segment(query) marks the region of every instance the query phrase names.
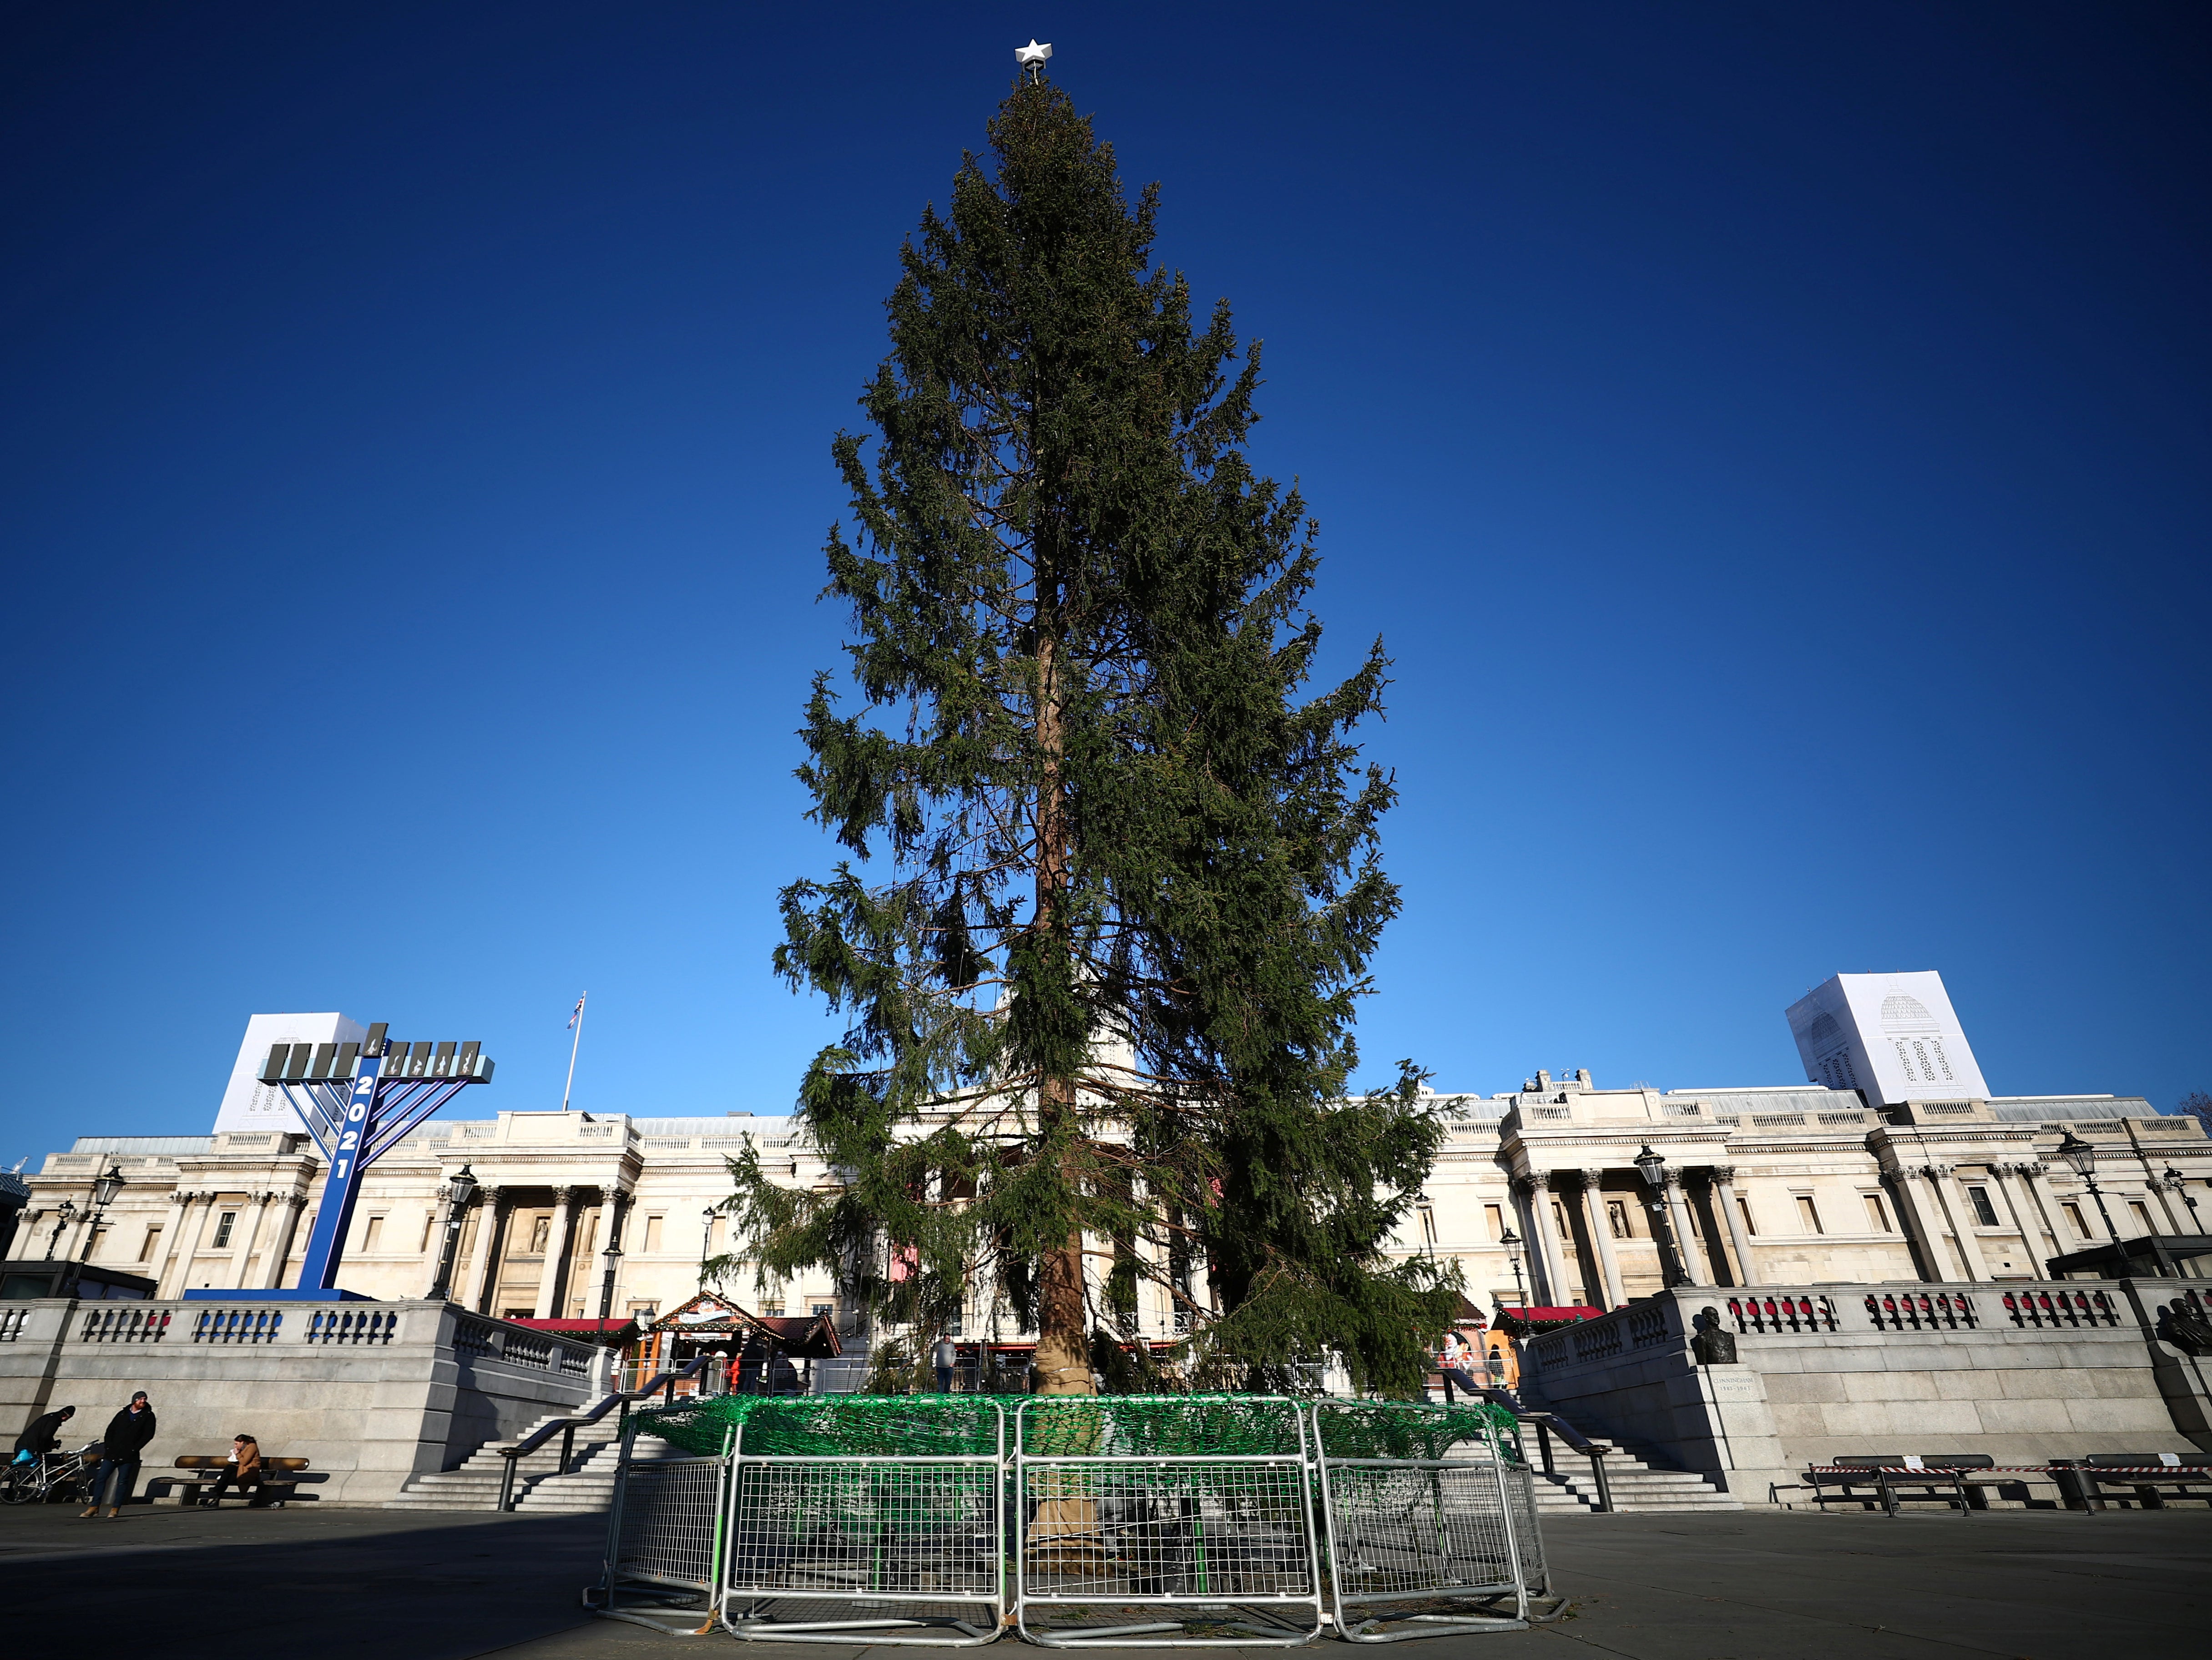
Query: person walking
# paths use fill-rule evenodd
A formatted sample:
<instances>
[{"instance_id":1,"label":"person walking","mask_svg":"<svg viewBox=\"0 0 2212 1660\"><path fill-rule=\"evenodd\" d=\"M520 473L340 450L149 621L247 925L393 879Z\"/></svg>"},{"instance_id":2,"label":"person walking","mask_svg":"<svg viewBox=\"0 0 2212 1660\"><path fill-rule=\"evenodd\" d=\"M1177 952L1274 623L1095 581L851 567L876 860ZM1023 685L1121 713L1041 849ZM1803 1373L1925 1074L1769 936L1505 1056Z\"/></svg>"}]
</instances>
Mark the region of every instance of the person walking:
<instances>
[{"instance_id":1,"label":"person walking","mask_svg":"<svg viewBox=\"0 0 2212 1660\"><path fill-rule=\"evenodd\" d=\"M138 1474L143 1451L155 1434L156 1419L147 1394L142 1390L134 1394L128 1405L112 1418L102 1440L101 1456L94 1467L89 1492L92 1502L80 1517L94 1517L105 1503L107 1520L119 1520L119 1507L130 1499Z\"/></svg>"},{"instance_id":2,"label":"person walking","mask_svg":"<svg viewBox=\"0 0 2212 1660\"><path fill-rule=\"evenodd\" d=\"M228 1461L207 1497L199 1502L205 1507L218 1508L225 1489L234 1487L256 1505L259 1502L262 1477L262 1460L255 1437L242 1432L235 1437Z\"/></svg>"},{"instance_id":3,"label":"person walking","mask_svg":"<svg viewBox=\"0 0 2212 1660\"><path fill-rule=\"evenodd\" d=\"M1447 1334L1439 1358L1439 1368L1447 1405L1454 1404L1454 1384L1469 1394L1471 1398L1480 1398L1478 1392L1481 1387L1466 1369L1472 1353L1462 1333L1455 1329Z\"/></svg>"},{"instance_id":4,"label":"person walking","mask_svg":"<svg viewBox=\"0 0 2212 1660\"><path fill-rule=\"evenodd\" d=\"M34 1463L58 1450L61 1428L74 1415L75 1408L72 1404L42 1415L33 1420L15 1439L13 1462Z\"/></svg>"},{"instance_id":5,"label":"person walking","mask_svg":"<svg viewBox=\"0 0 2212 1660\"><path fill-rule=\"evenodd\" d=\"M952 1385L958 1359L957 1347L948 1336L941 1335L933 1347L933 1358L936 1383L936 1393L945 1394L952 1392Z\"/></svg>"}]
</instances>

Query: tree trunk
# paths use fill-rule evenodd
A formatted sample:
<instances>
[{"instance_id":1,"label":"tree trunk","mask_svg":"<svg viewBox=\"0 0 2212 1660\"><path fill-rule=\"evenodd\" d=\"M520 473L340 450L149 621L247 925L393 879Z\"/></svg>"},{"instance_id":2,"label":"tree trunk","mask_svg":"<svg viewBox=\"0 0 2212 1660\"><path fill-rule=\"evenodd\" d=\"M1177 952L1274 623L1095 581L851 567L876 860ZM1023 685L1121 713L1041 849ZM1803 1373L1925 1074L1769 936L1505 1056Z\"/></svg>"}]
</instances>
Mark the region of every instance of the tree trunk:
<instances>
[{"instance_id":1,"label":"tree trunk","mask_svg":"<svg viewBox=\"0 0 2212 1660\"><path fill-rule=\"evenodd\" d=\"M1038 794L1035 925L1041 943L1055 960L1051 939L1061 923L1060 897L1067 878L1067 827L1061 768L1062 732L1055 593L1047 567L1039 572L1038 692L1036 732L1042 764ZM1045 1256L1039 1289L1039 1335L1035 1360L1041 1394L1091 1395L1095 1392L1088 1356L1088 1325L1080 1231L1061 1248ZM1073 1117L1077 1104L1075 1079L1059 1075L1041 1080L1040 1112L1048 1134Z\"/></svg>"}]
</instances>

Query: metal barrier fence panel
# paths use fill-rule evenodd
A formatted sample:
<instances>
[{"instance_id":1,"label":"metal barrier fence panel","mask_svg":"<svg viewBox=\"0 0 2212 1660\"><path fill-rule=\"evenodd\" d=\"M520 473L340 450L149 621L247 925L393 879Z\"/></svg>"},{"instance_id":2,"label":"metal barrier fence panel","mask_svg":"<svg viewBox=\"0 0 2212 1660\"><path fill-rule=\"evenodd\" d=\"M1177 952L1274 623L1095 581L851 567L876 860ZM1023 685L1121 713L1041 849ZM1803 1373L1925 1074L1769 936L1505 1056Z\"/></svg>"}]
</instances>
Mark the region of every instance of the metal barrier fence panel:
<instances>
[{"instance_id":1,"label":"metal barrier fence panel","mask_svg":"<svg viewBox=\"0 0 2212 1660\"><path fill-rule=\"evenodd\" d=\"M718 1607L723 1627L744 1639L977 1646L997 1638L1006 1616L1005 1413L998 1403L969 1396L956 1404L946 1397L858 1398L826 1418L819 1404L753 1410L741 1422L733 1454ZM843 1454L817 1450L830 1437L866 1450Z\"/></svg>"},{"instance_id":2,"label":"metal barrier fence panel","mask_svg":"<svg viewBox=\"0 0 2212 1660\"><path fill-rule=\"evenodd\" d=\"M1396 1403L1320 1402L1314 1408L1333 1611L1340 1634L1352 1642L1388 1642L1418 1637L1528 1628L1529 1596L1549 1590L1531 1472L1515 1444L1479 1412L1424 1418L1425 1409Z\"/></svg>"},{"instance_id":3,"label":"metal barrier fence panel","mask_svg":"<svg viewBox=\"0 0 2212 1660\"><path fill-rule=\"evenodd\" d=\"M1302 1403L1277 1398L1033 1397L1018 1408L1014 1469L1021 1529L1016 1555L1015 1624L1024 1639L1052 1646L1290 1646L1313 1640L1324 1622L1310 1478L1311 1439Z\"/></svg>"},{"instance_id":4,"label":"metal barrier fence panel","mask_svg":"<svg viewBox=\"0 0 2212 1660\"><path fill-rule=\"evenodd\" d=\"M726 1460L710 1456L633 1462L631 1439L625 1438L609 1520L602 1612L666 1630L665 1621L644 1617L644 1610L690 1609L692 1625L712 1618L712 1600L720 1575L718 1519L729 1468Z\"/></svg>"}]
</instances>

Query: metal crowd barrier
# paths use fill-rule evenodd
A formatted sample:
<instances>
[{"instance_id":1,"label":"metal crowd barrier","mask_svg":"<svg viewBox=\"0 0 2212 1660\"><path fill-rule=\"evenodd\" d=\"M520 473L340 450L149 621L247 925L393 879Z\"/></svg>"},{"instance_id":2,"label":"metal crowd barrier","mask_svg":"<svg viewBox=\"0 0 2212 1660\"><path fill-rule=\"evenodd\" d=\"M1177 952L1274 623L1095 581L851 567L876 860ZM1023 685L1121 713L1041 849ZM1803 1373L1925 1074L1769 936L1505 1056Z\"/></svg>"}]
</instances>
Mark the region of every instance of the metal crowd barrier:
<instances>
[{"instance_id":1,"label":"metal crowd barrier","mask_svg":"<svg viewBox=\"0 0 2212 1660\"><path fill-rule=\"evenodd\" d=\"M711 1620L721 1572L722 1529L717 1526L732 1467L725 1457L699 1456L633 1462L633 1438L625 1437L619 1458L609 1527L601 1613L666 1632L705 1625Z\"/></svg>"},{"instance_id":2,"label":"metal crowd barrier","mask_svg":"<svg viewBox=\"0 0 2212 1660\"><path fill-rule=\"evenodd\" d=\"M1329 1570L1332 1610L1340 1634L1352 1642L1388 1642L1418 1637L1528 1629L1530 1597L1548 1594L1548 1575L1536 1512L1533 1475L1515 1442L1490 1423L1472 1441L1440 1415L1428 1429L1402 1405L1323 1400L1312 1407Z\"/></svg>"},{"instance_id":3,"label":"metal crowd barrier","mask_svg":"<svg viewBox=\"0 0 2212 1660\"><path fill-rule=\"evenodd\" d=\"M1022 1526L1016 1558L1015 1626L1024 1638L1048 1646L1295 1646L1317 1637L1324 1623L1311 1489L1310 1426L1303 1403L1286 1399L1040 1396L1024 1402L1017 1410L1012 1481Z\"/></svg>"},{"instance_id":4,"label":"metal crowd barrier","mask_svg":"<svg viewBox=\"0 0 2212 1660\"><path fill-rule=\"evenodd\" d=\"M989 1446L948 1455L749 1452L742 1426L732 1455L726 1511L725 1571L717 1603L721 1625L741 1639L975 1646L994 1639L1006 1614L1005 1513L1006 1425L1003 1408L988 1406Z\"/></svg>"},{"instance_id":5,"label":"metal crowd barrier","mask_svg":"<svg viewBox=\"0 0 2212 1660\"><path fill-rule=\"evenodd\" d=\"M969 1396L798 1402L704 1411L660 1432L696 1451L722 1445L723 1455L637 1461L625 1437L610 1525L605 1612L665 1631L725 1628L742 1639L977 1646L1009 1627L1048 1647L1292 1646L1312 1641L1332 1620L1347 1641L1369 1642L1526 1628L1533 1597L1550 1595L1530 1468L1512 1432L1458 1412L1396 1403L1214 1396L1026 1397L1014 1402Z\"/></svg>"}]
</instances>

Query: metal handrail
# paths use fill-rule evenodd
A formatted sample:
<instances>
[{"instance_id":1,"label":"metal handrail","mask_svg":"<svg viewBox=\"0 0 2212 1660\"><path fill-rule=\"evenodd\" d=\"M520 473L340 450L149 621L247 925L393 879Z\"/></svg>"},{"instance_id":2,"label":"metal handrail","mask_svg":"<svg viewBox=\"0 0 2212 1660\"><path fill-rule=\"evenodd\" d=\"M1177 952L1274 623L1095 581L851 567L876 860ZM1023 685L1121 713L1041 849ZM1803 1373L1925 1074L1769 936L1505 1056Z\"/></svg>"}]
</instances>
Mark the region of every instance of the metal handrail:
<instances>
[{"instance_id":1,"label":"metal handrail","mask_svg":"<svg viewBox=\"0 0 2212 1660\"><path fill-rule=\"evenodd\" d=\"M1611 1513L1615 1510L1604 1459L1613 1448L1610 1443L1589 1438L1554 1413L1531 1410L1523 1406L1510 1389L1497 1387L1482 1387L1474 1391L1483 1398L1511 1412L1517 1421L1531 1424L1536 1431L1543 1472L1548 1475L1556 1474L1550 1437L1556 1432L1570 1449L1589 1459L1598 1503L1598 1511Z\"/></svg>"},{"instance_id":2,"label":"metal handrail","mask_svg":"<svg viewBox=\"0 0 2212 1660\"><path fill-rule=\"evenodd\" d=\"M520 1458L543 1447L557 1431L563 1437L558 1473L566 1474L573 1455L575 1430L597 1422L610 1411L665 1389L668 1405L673 1407L675 1383L697 1376L714 1356L702 1353L679 1370L660 1371L637 1390L612 1392L584 1414L552 1420L514 1445L495 1450L505 1461L497 1510L507 1512L515 1507L514 1490Z\"/></svg>"}]
</instances>

